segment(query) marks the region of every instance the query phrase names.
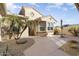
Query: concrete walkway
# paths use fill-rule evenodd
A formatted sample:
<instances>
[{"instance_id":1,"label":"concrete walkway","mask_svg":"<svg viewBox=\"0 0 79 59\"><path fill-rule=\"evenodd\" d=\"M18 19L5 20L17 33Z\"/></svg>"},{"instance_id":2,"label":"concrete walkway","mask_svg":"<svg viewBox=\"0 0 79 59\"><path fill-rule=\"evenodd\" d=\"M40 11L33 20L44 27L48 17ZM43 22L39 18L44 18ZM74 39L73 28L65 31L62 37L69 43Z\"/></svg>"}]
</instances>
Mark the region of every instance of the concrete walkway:
<instances>
[{"instance_id":1,"label":"concrete walkway","mask_svg":"<svg viewBox=\"0 0 79 59\"><path fill-rule=\"evenodd\" d=\"M35 44L31 46L31 47L24 51L24 54L27 56L68 56L68 54L67 54L63 51L59 49L59 46L55 43L58 42L53 40L56 38L44 37L34 37L35 43Z\"/></svg>"},{"instance_id":2,"label":"concrete walkway","mask_svg":"<svg viewBox=\"0 0 79 59\"><path fill-rule=\"evenodd\" d=\"M58 35L52 35L54 36L50 37L52 41L53 39L53 41L56 45L60 47L66 43L67 41L62 38L61 39L59 35L57 36Z\"/></svg>"}]
</instances>

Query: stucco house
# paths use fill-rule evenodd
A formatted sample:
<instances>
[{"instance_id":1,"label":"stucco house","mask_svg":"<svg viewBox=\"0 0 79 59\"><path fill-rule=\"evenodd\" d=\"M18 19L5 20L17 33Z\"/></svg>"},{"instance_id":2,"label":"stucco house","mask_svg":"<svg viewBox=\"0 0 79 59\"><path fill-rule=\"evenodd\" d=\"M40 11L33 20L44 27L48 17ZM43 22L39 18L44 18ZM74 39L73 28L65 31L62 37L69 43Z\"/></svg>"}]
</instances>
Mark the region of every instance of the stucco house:
<instances>
[{"instance_id":1,"label":"stucco house","mask_svg":"<svg viewBox=\"0 0 79 59\"><path fill-rule=\"evenodd\" d=\"M25 17L28 17L28 19L29 21L34 22L33 24L30 24L31 27L33 27L33 28L26 27L28 28L27 31L28 33L27 34L28 34L28 37L29 35L48 36L49 34L53 34L53 28L54 28L54 24L56 21L52 16L45 16L41 14L41 13L36 10L37 10L31 7L22 7L22 9L20 10L20 13L19 13L20 15L24 15ZM32 25L35 24L35 26ZM36 21L34 22L34 21ZM36 23L35 22L36 22Z\"/></svg>"},{"instance_id":2,"label":"stucco house","mask_svg":"<svg viewBox=\"0 0 79 59\"><path fill-rule=\"evenodd\" d=\"M33 23L29 25L32 27L27 27L25 31L24 32L21 37L24 38L24 37L28 37L33 35L36 36L36 35L41 36L48 36L49 34L53 34L54 23L57 21L51 16L45 16L43 15L35 9L31 7L22 7L21 11L20 9L19 15L16 16L27 17L28 17L28 21L31 21ZM0 3L0 18L1 18L7 15L12 15L12 13L11 13L7 10L6 5L5 3ZM1 35L1 25L0 28L0 42L2 40ZM6 23L6 25L7 25L7 24Z\"/></svg>"}]
</instances>

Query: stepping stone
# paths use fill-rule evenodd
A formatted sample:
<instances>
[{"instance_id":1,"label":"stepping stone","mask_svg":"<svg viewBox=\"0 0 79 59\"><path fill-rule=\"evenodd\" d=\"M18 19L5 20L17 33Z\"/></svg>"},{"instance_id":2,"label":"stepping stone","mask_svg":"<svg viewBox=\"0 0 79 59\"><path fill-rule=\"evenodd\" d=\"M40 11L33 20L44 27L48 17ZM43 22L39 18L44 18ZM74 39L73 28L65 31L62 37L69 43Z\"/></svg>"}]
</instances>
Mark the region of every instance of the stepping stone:
<instances>
[{"instance_id":1,"label":"stepping stone","mask_svg":"<svg viewBox=\"0 0 79 59\"><path fill-rule=\"evenodd\" d=\"M64 44L67 42L64 40L55 39L54 37L54 39L50 38L56 43L56 45L60 47Z\"/></svg>"},{"instance_id":2,"label":"stepping stone","mask_svg":"<svg viewBox=\"0 0 79 59\"><path fill-rule=\"evenodd\" d=\"M63 44L67 42L63 40L61 40L59 41L63 43Z\"/></svg>"},{"instance_id":3,"label":"stepping stone","mask_svg":"<svg viewBox=\"0 0 79 59\"><path fill-rule=\"evenodd\" d=\"M55 43L60 47L63 45L62 43L58 41L58 42Z\"/></svg>"}]
</instances>

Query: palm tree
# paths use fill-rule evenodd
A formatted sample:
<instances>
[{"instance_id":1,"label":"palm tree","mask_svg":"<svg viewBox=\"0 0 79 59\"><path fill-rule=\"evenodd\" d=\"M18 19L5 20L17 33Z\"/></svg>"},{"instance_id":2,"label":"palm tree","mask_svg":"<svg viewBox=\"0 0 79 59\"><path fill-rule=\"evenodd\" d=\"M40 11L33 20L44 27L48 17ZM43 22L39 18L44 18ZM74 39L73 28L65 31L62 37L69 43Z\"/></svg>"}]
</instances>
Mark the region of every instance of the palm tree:
<instances>
[{"instance_id":1,"label":"palm tree","mask_svg":"<svg viewBox=\"0 0 79 59\"><path fill-rule=\"evenodd\" d=\"M22 17L14 15L8 15L6 16L2 19L3 24L4 23L8 23L4 26L9 25L7 26L8 28L7 32L9 35L9 39L13 38L12 37L12 35L15 39L19 39L22 34L26 28L26 20L27 18Z\"/></svg>"}]
</instances>

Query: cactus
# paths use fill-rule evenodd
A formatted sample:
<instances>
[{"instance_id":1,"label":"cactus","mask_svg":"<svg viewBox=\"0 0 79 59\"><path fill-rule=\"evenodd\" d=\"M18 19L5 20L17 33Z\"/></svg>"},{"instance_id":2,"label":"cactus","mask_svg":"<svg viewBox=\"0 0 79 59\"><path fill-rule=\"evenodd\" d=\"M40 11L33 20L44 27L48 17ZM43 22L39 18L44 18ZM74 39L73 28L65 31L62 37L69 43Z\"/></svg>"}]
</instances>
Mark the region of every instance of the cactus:
<instances>
[{"instance_id":1,"label":"cactus","mask_svg":"<svg viewBox=\"0 0 79 59\"><path fill-rule=\"evenodd\" d=\"M5 51L3 51L3 56L7 56L8 50L8 46L7 44Z\"/></svg>"}]
</instances>

